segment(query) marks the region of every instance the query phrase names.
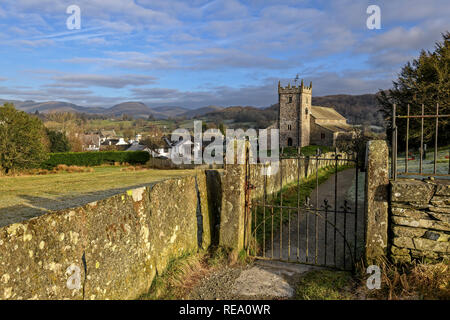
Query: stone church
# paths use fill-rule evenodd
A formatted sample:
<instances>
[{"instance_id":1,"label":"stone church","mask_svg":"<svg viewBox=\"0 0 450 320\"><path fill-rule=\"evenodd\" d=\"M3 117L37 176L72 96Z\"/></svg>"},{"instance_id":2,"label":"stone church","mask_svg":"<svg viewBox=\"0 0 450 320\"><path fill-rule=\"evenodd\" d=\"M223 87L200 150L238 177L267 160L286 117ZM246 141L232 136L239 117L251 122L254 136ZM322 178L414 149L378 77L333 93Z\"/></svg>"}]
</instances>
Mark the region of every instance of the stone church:
<instances>
[{"instance_id":1,"label":"stone church","mask_svg":"<svg viewBox=\"0 0 450 320\"><path fill-rule=\"evenodd\" d=\"M337 138L352 138L352 127L348 124L346 119L333 108L316 106L311 106L312 96L312 82L309 86L305 86L302 79L300 86L293 86L281 87L280 82L278 83L279 109L277 125L280 132L280 147L293 146L300 146L302 147L312 145L335 146Z\"/></svg>"}]
</instances>

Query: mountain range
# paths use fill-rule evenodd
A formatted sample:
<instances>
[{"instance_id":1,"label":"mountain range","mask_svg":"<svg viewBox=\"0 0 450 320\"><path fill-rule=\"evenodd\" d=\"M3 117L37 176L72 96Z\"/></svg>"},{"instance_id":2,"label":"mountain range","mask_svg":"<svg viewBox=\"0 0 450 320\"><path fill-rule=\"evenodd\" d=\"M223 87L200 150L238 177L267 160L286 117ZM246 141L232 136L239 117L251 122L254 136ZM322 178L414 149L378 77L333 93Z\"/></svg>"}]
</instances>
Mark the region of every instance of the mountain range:
<instances>
[{"instance_id":1,"label":"mountain range","mask_svg":"<svg viewBox=\"0 0 450 320\"><path fill-rule=\"evenodd\" d=\"M25 101L0 99L0 104L7 102L12 102L17 109L30 113L37 112L42 113L67 112L108 115L115 116L121 116L125 114L134 118L148 118L150 115L156 119L183 118L187 119L204 117L213 120L223 120L232 119L238 121L260 121L269 122L275 120L277 116L278 104L274 104L267 108L258 108L250 106L233 106L225 108L218 106L209 106L193 109L177 106L161 106L152 108L141 102L133 101L120 103L108 108L80 106L72 103L57 101L36 102L29 100ZM370 123L376 125L382 125L383 120L378 111L378 107L376 98L376 94L366 94L362 95L334 95L318 97L313 97L312 104L322 106L333 107L340 113L347 118L350 123Z\"/></svg>"},{"instance_id":2,"label":"mountain range","mask_svg":"<svg viewBox=\"0 0 450 320\"><path fill-rule=\"evenodd\" d=\"M37 112L42 113L71 112L76 113L99 114L115 116L120 116L124 114L137 118L148 118L150 115L157 119L163 119L181 117L190 118L223 109L222 107L216 106L209 106L196 109L192 109L176 106L164 106L151 108L141 102L135 102L133 101L117 104L109 108L95 107L87 107L81 106L71 103L59 101L53 101L37 102L30 100L25 101L0 99L0 104L2 105L8 102L13 103L17 109L29 113L33 113Z\"/></svg>"}]
</instances>

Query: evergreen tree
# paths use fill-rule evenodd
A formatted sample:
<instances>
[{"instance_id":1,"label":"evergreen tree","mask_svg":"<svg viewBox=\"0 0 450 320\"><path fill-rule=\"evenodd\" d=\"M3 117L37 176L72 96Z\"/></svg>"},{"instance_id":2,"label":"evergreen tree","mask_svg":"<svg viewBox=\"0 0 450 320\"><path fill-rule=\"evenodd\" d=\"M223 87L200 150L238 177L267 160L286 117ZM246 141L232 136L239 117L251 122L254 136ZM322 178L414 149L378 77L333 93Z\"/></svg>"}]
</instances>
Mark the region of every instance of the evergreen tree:
<instances>
[{"instance_id":1,"label":"evergreen tree","mask_svg":"<svg viewBox=\"0 0 450 320\"><path fill-rule=\"evenodd\" d=\"M386 92L382 91L378 97L378 101L381 107L381 111L386 121L389 137L392 131L392 112L393 104L396 103L397 115L407 115L407 105L410 104L410 115L420 115L422 106L424 103L425 114L432 115L436 114L436 104L439 103L439 114L450 114L450 83L449 79L450 69L450 33L446 32L443 36L443 41L436 43L435 50L431 52L423 50L418 58L408 63L403 67L397 80L393 82L393 88ZM444 145L448 144L450 139L450 118L439 118L439 144ZM416 146L420 146L420 137L421 119L410 119L410 139ZM435 127L435 119L426 119L424 122L424 139L425 143L434 141ZM406 119L398 119L397 123L399 144L403 144L406 137Z\"/></svg>"},{"instance_id":2,"label":"evergreen tree","mask_svg":"<svg viewBox=\"0 0 450 320\"><path fill-rule=\"evenodd\" d=\"M66 152L70 151L71 147L70 148L70 143L66 135L63 133L47 129L47 134L50 144L50 152Z\"/></svg>"},{"instance_id":3,"label":"evergreen tree","mask_svg":"<svg viewBox=\"0 0 450 320\"><path fill-rule=\"evenodd\" d=\"M46 140L45 128L41 120L34 116L29 115L25 112L16 110L13 104L7 103L0 107L0 169L7 173L14 169L20 169L36 167L47 158Z\"/></svg>"}]
</instances>

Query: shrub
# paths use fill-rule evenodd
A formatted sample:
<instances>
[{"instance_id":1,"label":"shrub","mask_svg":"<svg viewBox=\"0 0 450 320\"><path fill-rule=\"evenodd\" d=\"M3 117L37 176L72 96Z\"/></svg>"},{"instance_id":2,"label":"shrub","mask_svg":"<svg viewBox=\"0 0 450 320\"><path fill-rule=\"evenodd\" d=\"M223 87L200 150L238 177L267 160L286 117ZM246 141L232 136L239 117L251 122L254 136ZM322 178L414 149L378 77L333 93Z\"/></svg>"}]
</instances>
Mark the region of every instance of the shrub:
<instances>
[{"instance_id":1,"label":"shrub","mask_svg":"<svg viewBox=\"0 0 450 320\"><path fill-rule=\"evenodd\" d=\"M145 164L149 159L149 153L142 151L107 151L103 152L77 152L55 153L49 153L49 159L43 163L42 167L48 169L54 168L59 165L76 166L96 166L104 164L124 163L137 164Z\"/></svg>"}]
</instances>

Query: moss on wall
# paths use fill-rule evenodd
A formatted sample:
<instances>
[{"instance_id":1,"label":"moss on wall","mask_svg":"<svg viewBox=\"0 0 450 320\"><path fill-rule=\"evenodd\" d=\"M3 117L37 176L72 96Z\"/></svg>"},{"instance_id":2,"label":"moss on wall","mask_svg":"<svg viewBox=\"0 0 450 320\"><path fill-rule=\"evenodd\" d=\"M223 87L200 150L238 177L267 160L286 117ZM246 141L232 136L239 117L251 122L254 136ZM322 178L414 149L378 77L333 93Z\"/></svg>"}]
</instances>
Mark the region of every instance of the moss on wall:
<instances>
[{"instance_id":1,"label":"moss on wall","mask_svg":"<svg viewBox=\"0 0 450 320\"><path fill-rule=\"evenodd\" d=\"M169 260L198 249L198 224L197 213L201 214L202 237L200 245L205 248L211 244L214 229L212 225L215 216L209 205L219 200L210 198L218 194L207 190L211 187L216 187L220 180L216 178L215 183L207 184L207 174L203 171L198 171L196 175L159 182L149 186L130 190L124 193L74 209L57 211L27 221L0 228L0 299L133 299L147 292L156 273L161 273L166 267ZM74 270L79 270L79 289L69 280L74 278Z\"/></svg>"}]
</instances>

